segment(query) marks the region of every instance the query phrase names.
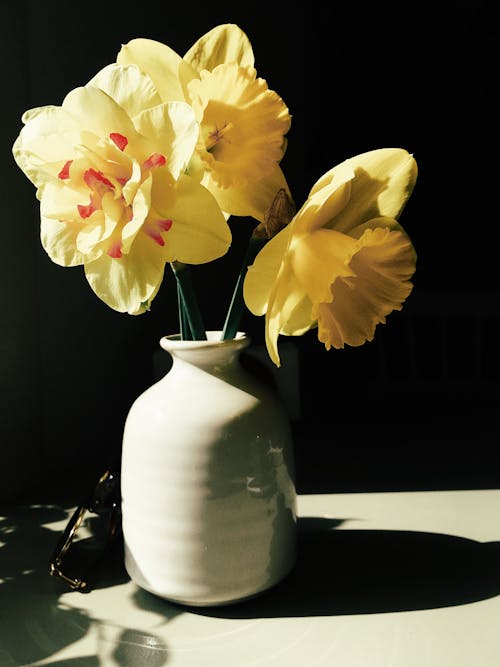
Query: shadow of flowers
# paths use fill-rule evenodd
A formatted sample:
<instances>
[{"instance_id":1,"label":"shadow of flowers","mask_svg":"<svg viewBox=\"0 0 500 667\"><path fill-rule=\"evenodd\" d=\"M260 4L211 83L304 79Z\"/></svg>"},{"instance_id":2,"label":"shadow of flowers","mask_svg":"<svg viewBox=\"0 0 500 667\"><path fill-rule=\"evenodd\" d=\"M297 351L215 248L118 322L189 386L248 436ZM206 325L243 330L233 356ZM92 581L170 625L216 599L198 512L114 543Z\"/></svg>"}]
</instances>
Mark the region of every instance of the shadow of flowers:
<instances>
[{"instance_id":1,"label":"shadow of flowers","mask_svg":"<svg viewBox=\"0 0 500 667\"><path fill-rule=\"evenodd\" d=\"M97 667L104 664L135 667L139 664L158 666L166 664L168 655L165 643L154 635L101 622L98 618L93 618L85 609L66 605L60 596L69 590L63 583L49 575L49 559L60 536L60 530L54 530L52 524L65 525L71 508L50 504L36 504L0 509L0 667L18 667L37 664L63 666ZM112 586L129 580L124 568L121 550L117 548L101 565L98 579L91 590ZM92 627L97 628L96 655L50 660L51 656L86 636ZM89 523L96 521L91 516Z\"/></svg>"},{"instance_id":2,"label":"shadow of flowers","mask_svg":"<svg viewBox=\"0 0 500 667\"><path fill-rule=\"evenodd\" d=\"M0 511L0 626L0 664L10 666L29 664L47 657L65 646L75 642L86 634L91 624L86 612L60 606L58 599L62 591L55 581L49 576L48 561L58 535L46 525L65 520L68 515L63 507L52 505L17 506L14 510Z\"/></svg>"}]
</instances>

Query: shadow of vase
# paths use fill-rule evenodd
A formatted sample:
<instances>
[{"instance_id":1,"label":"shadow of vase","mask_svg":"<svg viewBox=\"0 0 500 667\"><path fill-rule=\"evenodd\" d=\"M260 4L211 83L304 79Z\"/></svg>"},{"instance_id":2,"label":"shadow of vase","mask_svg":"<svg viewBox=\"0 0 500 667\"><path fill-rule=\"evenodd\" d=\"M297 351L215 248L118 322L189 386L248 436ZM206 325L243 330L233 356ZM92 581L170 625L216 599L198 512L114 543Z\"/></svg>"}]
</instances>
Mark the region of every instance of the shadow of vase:
<instances>
[{"instance_id":1,"label":"shadow of vase","mask_svg":"<svg viewBox=\"0 0 500 667\"><path fill-rule=\"evenodd\" d=\"M264 594L251 600L226 607L188 609L193 613L222 618L294 617L399 612L461 605L493 597L500 593L500 542L483 543L452 535L413 531L375 530L335 530L343 520L316 518L300 518L298 524L298 558L295 568L282 582Z\"/></svg>"}]
</instances>

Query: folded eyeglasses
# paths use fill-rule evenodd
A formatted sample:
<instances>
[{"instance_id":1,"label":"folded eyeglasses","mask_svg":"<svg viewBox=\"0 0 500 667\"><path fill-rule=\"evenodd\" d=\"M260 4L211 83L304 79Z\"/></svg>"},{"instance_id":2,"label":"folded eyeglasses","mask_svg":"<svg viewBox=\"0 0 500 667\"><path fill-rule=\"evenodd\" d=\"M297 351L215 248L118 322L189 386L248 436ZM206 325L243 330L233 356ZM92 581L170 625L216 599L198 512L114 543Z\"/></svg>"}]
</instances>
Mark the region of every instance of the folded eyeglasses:
<instances>
[{"instance_id":1,"label":"folded eyeglasses","mask_svg":"<svg viewBox=\"0 0 500 667\"><path fill-rule=\"evenodd\" d=\"M95 488L88 498L78 506L70 518L54 550L49 562L49 570L51 575L64 582L70 589L85 592L89 591L98 569L104 558L120 540L121 536L121 497L119 479L119 473L108 468L99 479Z\"/></svg>"}]
</instances>

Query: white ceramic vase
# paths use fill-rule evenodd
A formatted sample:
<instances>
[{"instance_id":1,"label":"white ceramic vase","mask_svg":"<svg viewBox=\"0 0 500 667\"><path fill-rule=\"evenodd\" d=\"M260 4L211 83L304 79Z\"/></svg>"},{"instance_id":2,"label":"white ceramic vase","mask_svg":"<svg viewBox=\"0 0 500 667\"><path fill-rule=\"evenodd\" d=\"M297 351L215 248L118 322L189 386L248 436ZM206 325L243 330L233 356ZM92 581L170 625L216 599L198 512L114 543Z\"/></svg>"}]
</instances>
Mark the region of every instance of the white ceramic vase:
<instances>
[{"instance_id":1,"label":"white ceramic vase","mask_svg":"<svg viewBox=\"0 0 500 667\"><path fill-rule=\"evenodd\" d=\"M181 341L177 335L162 338L159 345L172 356L172 367L166 375L137 398L131 407L124 427L121 478L123 527L126 569L132 580L140 587L171 601L198 606L227 604L255 596L282 580L293 567L296 559L296 499L292 439L289 419L282 403L273 389L249 373L240 363L240 352L251 343L241 332L234 340L221 341L219 331L207 333L208 341Z\"/></svg>"}]
</instances>

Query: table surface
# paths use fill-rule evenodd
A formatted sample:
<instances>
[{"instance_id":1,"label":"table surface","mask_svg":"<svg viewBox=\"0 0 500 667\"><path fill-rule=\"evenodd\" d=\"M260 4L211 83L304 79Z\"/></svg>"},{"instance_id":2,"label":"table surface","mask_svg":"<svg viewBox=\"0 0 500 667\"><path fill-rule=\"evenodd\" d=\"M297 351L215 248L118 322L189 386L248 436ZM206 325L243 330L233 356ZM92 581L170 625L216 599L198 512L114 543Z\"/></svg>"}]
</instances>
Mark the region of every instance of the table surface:
<instances>
[{"instance_id":1,"label":"table surface","mask_svg":"<svg viewBox=\"0 0 500 667\"><path fill-rule=\"evenodd\" d=\"M68 592L47 573L46 563L70 509L48 504L18 506L0 511L0 667L81 666L256 667L500 667L500 490L487 490L299 495L299 557L294 571L283 583L252 601L224 607L191 609L170 603L138 589L121 570L87 594Z\"/></svg>"}]
</instances>

